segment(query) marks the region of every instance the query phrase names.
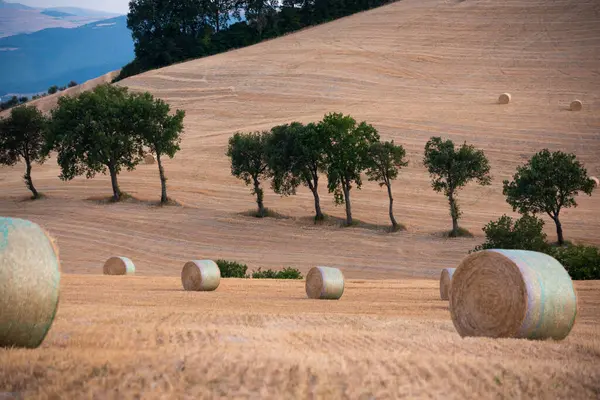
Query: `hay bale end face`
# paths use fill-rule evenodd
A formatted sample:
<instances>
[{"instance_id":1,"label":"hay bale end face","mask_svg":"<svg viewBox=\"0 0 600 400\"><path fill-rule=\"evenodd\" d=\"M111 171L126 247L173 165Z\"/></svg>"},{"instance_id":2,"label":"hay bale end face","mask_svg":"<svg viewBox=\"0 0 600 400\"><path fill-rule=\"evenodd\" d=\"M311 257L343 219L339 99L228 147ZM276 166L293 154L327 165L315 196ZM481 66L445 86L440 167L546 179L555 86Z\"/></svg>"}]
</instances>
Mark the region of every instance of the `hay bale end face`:
<instances>
[{"instance_id":1,"label":"hay bale end face","mask_svg":"<svg viewBox=\"0 0 600 400\"><path fill-rule=\"evenodd\" d=\"M314 299L337 299L341 298L344 291L344 277L342 271L336 268L326 267L313 267L307 275L305 286L306 292L308 297Z\"/></svg>"},{"instance_id":2,"label":"hay bale end face","mask_svg":"<svg viewBox=\"0 0 600 400\"><path fill-rule=\"evenodd\" d=\"M573 111L581 111L583 106L582 101L575 99L577 100L572 101L570 105L570 110Z\"/></svg>"},{"instance_id":3,"label":"hay bale end face","mask_svg":"<svg viewBox=\"0 0 600 400\"><path fill-rule=\"evenodd\" d=\"M44 340L53 322L59 301L60 264L56 245L50 236L38 225L28 220L0 217L0 347L14 347L37 348Z\"/></svg>"},{"instance_id":4,"label":"hay bale end face","mask_svg":"<svg viewBox=\"0 0 600 400\"><path fill-rule=\"evenodd\" d=\"M499 104L509 104L511 100L511 95L508 93L504 93L499 96L498 101Z\"/></svg>"},{"instance_id":5,"label":"hay bale end face","mask_svg":"<svg viewBox=\"0 0 600 400\"><path fill-rule=\"evenodd\" d=\"M473 253L464 259L453 274L450 295L450 310L454 325L460 335L499 338L555 339L560 340L565 338L573 327L577 312L577 298L572 281L566 270L557 260L543 253L521 250L486 250Z\"/></svg>"},{"instance_id":6,"label":"hay bale end face","mask_svg":"<svg viewBox=\"0 0 600 400\"><path fill-rule=\"evenodd\" d=\"M183 288L187 291L213 291L217 289L220 283L221 274L218 266L213 260L194 260L186 263L183 268L181 273L181 277Z\"/></svg>"},{"instance_id":7,"label":"hay bale end face","mask_svg":"<svg viewBox=\"0 0 600 400\"><path fill-rule=\"evenodd\" d=\"M452 277L456 269L454 268L446 268L442 270L440 278L440 296L442 300L449 300L449 295Z\"/></svg>"},{"instance_id":8,"label":"hay bale end face","mask_svg":"<svg viewBox=\"0 0 600 400\"><path fill-rule=\"evenodd\" d=\"M145 154L144 160L145 164L150 165L156 164L155 163L155 157L151 154L147 154L146 156Z\"/></svg>"},{"instance_id":9,"label":"hay bale end face","mask_svg":"<svg viewBox=\"0 0 600 400\"><path fill-rule=\"evenodd\" d=\"M596 187L600 186L600 179L594 176L590 177L590 179L594 181Z\"/></svg>"},{"instance_id":10,"label":"hay bale end face","mask_svg":"<svg viewBox=\"0 0 600 400\"><path fill-rule=\"evenodd\" d=\"M105 263L103 269L103 273L106 275L131 275L135 274L135 266L133 262L129 258L123 257L110 257Z\"/></svg>"}]
</instances>

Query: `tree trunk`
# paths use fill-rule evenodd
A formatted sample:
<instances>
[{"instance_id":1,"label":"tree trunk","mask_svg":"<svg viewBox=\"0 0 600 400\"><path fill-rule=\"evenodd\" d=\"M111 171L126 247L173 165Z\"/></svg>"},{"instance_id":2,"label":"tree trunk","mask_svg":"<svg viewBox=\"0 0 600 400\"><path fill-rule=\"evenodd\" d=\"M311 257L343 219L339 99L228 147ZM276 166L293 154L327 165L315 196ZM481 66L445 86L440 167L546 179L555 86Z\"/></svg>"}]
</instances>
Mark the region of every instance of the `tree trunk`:
<instances>
[{"instance_id":1,"label":"tree trunk","mask_svg":"<svg viewBox=\"0 0 600 400\"><path fill-rule=\"evenodd\" d=\"M39 196L39 194L34 186L31 175L32 167L29 158L25 158L26 166L26 172L24 176L24 179L27 187L32 193L33 194L32 199L37 199Z\"/></svg>"},{"instance_id":2,"label":"tree trunk","mask_svg":"<svg viewBox=\"0 0 600 400\"><path fill-rule=\"evenodd\" d=\"M312 192L314 197L315 211L316 215L315 216L315 221L319 221L324 219L324 217L321 210L320 203L320 198L318 192L318 176L314 176L314 184L309 178L307 181L309 188Z\"/></svg>"},{"instance_id":3,"label":"tree trunk","mask_svg":"<svg viewBox=\"0 0 600 400\"><path fill-rule=\"evenodd\" d=\"M265 210L263 202L263 191L261 187L260 189L260 183L258 179L258 177L254 177L254 193L255 193L257 197L258 213L257 217L263 218L265 215Z\"/></svg>"},{"instance_id":4,"label":"tree trunk","mask_svg":"<svg viewBox=\"0 0 600 400\"><path fill-rule=\"evenodd\" d=\"M167 179L166 179L160 156L160 153L157 152L156 157L157 155L157 161L161 183L161 204L166 204L168 201L167 191L166 184Z\"/></svg>"},{"instance_id":5,"label":"tree trunk","mask_svg":"<svg viewBox=\"0 0 600 400\"><path fill-rule=\"evenodd\" d=\"M389 199L389 214L392 225L392 230L394 231L397 229L398 225L393 214L393 198L391 188L391 183L388 182L386 185L387 187Z\"/></svg>"},{"instance_id":6,"label":"tree trunk","mask_svg":"<svg viewBox=\"0 0 600 400\"><path fill-rule=\"evenodd\" d=\"M558 240L558 245L561 246L564 244L564 240L562 226L558 215L552 217L556 225L557 236Z\"/></svg>"},{"instance_id":7,"label":"tree trunk","mask_svg":"<svg viewBox=\"0 0 600 400\"><path fill-rule=\"evenodd\" d=\"M343 188L345 200L346 211L346 215L347 217L346 222L347 226L351 226L353 224L353 220L352 216L350 198L350 189L349 184L343 182Z\"/></svg>"},{"instance_id":8,"label":"tree trunk","mask_svg":"<svg viewBox=\"0 0 600 400\"><path fill-rule=\"evenodd\" d=\"M112 189L113 191L113 200L117 203L120 199L121 193L118 185L116 169L113 165L109 165L109 170L111 178Z\"/></svg>"},{"instance_id":9,"label":"tree trunk","mask_svg":"<svg viewBox=\"0 0 600 400\"><path fill-rule=\"evenodd\" d=\"M458 221L458 217L459 217L457 208L456 201L453 196L453 193L450 193L449 196L450 211L452 219L452 225L453 225L451 234L449 235L452 237L457 237L458 235L458 228L459 230Z\"/></svg>"}]
</instances>

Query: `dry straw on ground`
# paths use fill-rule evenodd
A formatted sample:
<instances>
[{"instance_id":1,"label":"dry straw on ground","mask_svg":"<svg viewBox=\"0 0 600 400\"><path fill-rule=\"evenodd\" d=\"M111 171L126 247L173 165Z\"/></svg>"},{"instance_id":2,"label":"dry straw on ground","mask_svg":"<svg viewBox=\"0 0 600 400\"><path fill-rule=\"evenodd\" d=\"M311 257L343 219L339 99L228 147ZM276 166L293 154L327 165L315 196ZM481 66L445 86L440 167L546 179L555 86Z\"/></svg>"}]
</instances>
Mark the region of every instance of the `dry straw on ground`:
<instances>
[{"instance_id":1,"label":"dry straw on ground","mask_svg":"<svg viewBox=\"0 0 600 400\"><path fill-rule=\"evenodd\" d=\"M499 96L498 101L499 104L509 104L511 100L511 95L508 93L504 93Z\"/></svg>"},{"instance_id":2,"label":"dry straw on ground","mask_svg":"<svg viewBox=\"0 0 600 400\"><path fill-rule=\"evenodd\" d=\"M441 273L440 280L440 295L442 300L449 300L449 296L451 284L452 277L456 269L454 268L444 268Z\"/></svg>"},{"instance_id":3,"label":"dry straw on ground","mask_svg":"<svg viewBox=\"0 0 600 400\"><path fill-rule=\"evenodd\" d=\"M336 268L326 267L313 267L307 275L305 287L308 298L319 299L340 299L344 291L344 277L342 271Z\"/></svg>"},{"instance_id":4,"label":"dry straw on ground","mask_svg":"<svg viewBox=\"0 0 600 400\"><path fill-rule=\"evenodd\" d=\"M571 278L559 262L546 254L522 250L486 250L471 254L462 261L453 275L450 297L450 310L454 325L461 336L476 336L539 339L564 339L572 329L577 312L577 299Z\"/></svg>"},{"instance_id":5,"label":"dry straw on ground","mask_svg":"<svg viewBox=\"0 0 600 400\"><path fill-rule=\"evenodd\" d=\"M582 107L583 105L581 101L576 99L577 100L572 101L570 105L570 110L573 111L578 111L582 110Z\"/></svg>"},{"instance_id":6,"label":"dry straw on ground","mask_svg":"<svg viewBox=\"0 0 600 400\"><path fill-rule=\"evenodd\" d=\"M129 258L123 257L110 257L105 263L103 269L103 273L106 275L131 275L135 274L135 266L133 262Z\"/></svg>"},{"instance_id":7,"label":"dry straw on ground","mask_svg":"<svg viewBox=\"0 0 600 400\"><path fill-rule=\"evenodd\" d=\"M214 261L210 260L194 260L186 263L182 269L181 276L182 285L186 291L214 291L220 285L220 269Z\"/></svg>"},{"instance_id":8,"label":"dry straw on ground","mask_svg":"<svg viewBox=\"0 0 600 400\"><path fill-rule=\"evenodd\" d=\"M146 154L144 158L144 160L145 164L150 165L154 164L156 160L155 161L155 157L151 154Z\"/></svg>"},{"instance_id":9,"label":"dry straw on ground","mask_svg":"<svg viewBox=\"0 0 600 400\"><path fill-rule=\"evenodd\" d=\"M59 300L60 266L57 248L53 240L38 224L22 219L0 217L0 347L17 347L36 348L42 343L53 322Z\"/></svg>"}]
</instances>

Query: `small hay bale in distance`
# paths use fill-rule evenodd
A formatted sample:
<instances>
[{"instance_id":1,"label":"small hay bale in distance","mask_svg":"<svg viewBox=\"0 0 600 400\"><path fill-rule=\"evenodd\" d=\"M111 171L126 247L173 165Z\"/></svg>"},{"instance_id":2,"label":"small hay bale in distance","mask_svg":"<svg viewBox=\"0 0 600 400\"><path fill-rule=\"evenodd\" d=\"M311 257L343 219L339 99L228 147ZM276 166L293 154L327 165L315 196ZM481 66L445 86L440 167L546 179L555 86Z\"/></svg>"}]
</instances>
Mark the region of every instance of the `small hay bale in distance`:
<instances>
[{"instance_id":1,"label":"small hay bale in distance","mask_svg":"<svg viewBox=\"0 0 600 400\"><path fill-rule=\"evenodd\" d=\"M577 99L573 101L572 101L570 105L570 110L573 111L581 111L583 106L582 101L581 101Z\"/></svg>"},{"instance_id":2,"label":"small hay bale in distance","mask_svg":"<svg viewBox=\"0 0 600 400\"><path fill-rule=\"evenodd\" d=\"M220 283L221 274L218 266L213 260L194 260L186 263L183 268L181 274L182 284L185 291L213 291L217 289Z\"/></svg>"},{"instance_id":3,"label":"small hay bale in distance","mask_svg":"<svg viewBox=\"0 0 600 400\"><path fill-rule=\"evenodd\" d=\"M440 280L440 295L442 300L449 300L449 295L452 277L456 269L457 268L444 268L441 273Z\"/></svg>"},{"instance_id":4,"label":"small hay bale in distance","mask_svg":"<svg viewBox=\"0 0 600 400\"><path fill-rule=\"evenodd\" d=\"M144 156L144 160L145 164L150 165L156 164L155 163L155 157L151 154L147 154Z\"/></svg>"},{"instance_id":5,"label":"small hay bale in distance","mask_svg":"<svg viewBox=\"0 0 600 400\"><path fill-rule=\"evenodd\" d=\"M24 219L0 217L0 347L13 347L36 348L41 345L52 325L59 302L60 264L57 248L52 238L39 225Z\"/></svg>"},{"instance_id":6,"label":"small hay bale in distance","mask_svg":"<svg viewBox=\"0 0 600 400\"><path fill-rule=\"evenodd\" d=\"M466 257L457 268L453 275L450 296L450 308L453 324L462 337L469 336L499 338L553 339L562 340L567 336L573 327L577 311L577 298L572 281L566 270L556 259L543 253L521 250L498 250L494 249L476 252Z\"/></svg>"},{"instance_id":7,"label":"small hay bale in distance","mask_svg":"<svg viewBox=\"0 0 600 400\"><path fill-rule=\"evenodd\" d=\"M600 179L594 176L591 176L590 179L594 181L596 187L600 186Z\"/></svg>"},{"instance_id":8,"label":"small hay bale in distance","mask_svg":"<svg viewBox=\"0 0 600 400\"><path fill-rule=\"evenodd\" d=\"M499 96L498 101L499 104L509 104L511 100L511 95L508 93L504 93Z\"/></svg>"},{"instance_id":9,"label":"small hay bale in distance","mask_svg":"<svg viewBox=\"0 0 600 400\"><path fill-rule=\"evenodd\" d=\"M135 274L135 266L133 262L129 258L125 257L110 257L105 263L103 269L103 273L106 275L131 275Z\"/></svg>"},{"instance_id":10,"label":"small hay bale in distance","mask_svg":"<svg viewBox=\"0 0 600 400\"><path fill-rule=\"evenodd\" d=\"M344 290L344 276L340 269L335 268L318 266L311 269L307 275L305 286L306 292L308 297L314 299L331 299L336 300L342 297Z\"/></svg>"}]
</instances>

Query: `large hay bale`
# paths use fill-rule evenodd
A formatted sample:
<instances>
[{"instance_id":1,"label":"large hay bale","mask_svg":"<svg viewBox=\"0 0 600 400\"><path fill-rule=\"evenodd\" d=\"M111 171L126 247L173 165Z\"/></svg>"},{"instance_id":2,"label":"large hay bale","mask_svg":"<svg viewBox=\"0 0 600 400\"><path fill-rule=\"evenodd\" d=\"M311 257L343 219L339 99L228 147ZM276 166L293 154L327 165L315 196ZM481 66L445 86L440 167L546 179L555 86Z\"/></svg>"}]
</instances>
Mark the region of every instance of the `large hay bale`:
<instances>
[{"instance_id":1,"label":"large hay bale","mask_svg":"<svg viewBox=\"0 0 600 400\"><path fill-rule=\"evenodd\" d=\"M105 263L103 269L103 273L106 275L131 275L135 274L135 266L133 262L129 258L123 257L110 257Z\"/></svg>"},{"instance_id":2,"label":"large hay bale","mask_svg":"<svg viewBox=\"0 0 600 400\"><path fill-rule=\"evenodd\" d=\"M570 110L573 111L581 111L583 105L581 101L576 99L577 100L572 101L570 105Z\"/></svg>"},{"instance_id":3,"label":"large hay bale","mask_svg":"<svg viewBox=\"0 0 600 400\"><path fill-rule=\"evenodd\" d=\"M156 161L154 156L151 154L146 154L144 158L144 160L145 164L149 165L153 165L155 162Z\"/></svg>"},{"instance_id":4,"label":"large hay bale","mask_svg":"<svg viewBox=\"0 0 600 400\"><path fill-rule=\"evenodd\" d=\"M43 342L53 322L59 301L60 265L56 245L47 233L38 225L30 221L16 218L0 217L0 347L17 347L36 348Z\"/></svg>"},{"instance_id":5,"label":"large hay bale","mask_svg":"<svg viewBox=\"0 0 600 400\"><path fill-rule=\"evenodd\" d=\"M440 280L440 295L442 300L449 300L449 295L452 277L456 269L457 268L444 268L441 273Z\"/></svg>"},{"instance_id":6,"label":"large hay bale","mask_svg":"<svg viewBox=\"0 0 600 400\"><path fill-rule=\"evenodd\" d=\"M181 274L181 278L183 286L186 291L212 291L216 290L220 283L220 270L217 264L211 260L194 260L186 263L183 268Z\"/></svg>"},{"instance_id":7,"label":"large hay bale","mask_svg":"<svg viewBox=\"0 0 600 400\"><path fill-rule=\"evenodd\" d=\"M499 104L509 104L511 100L511 95L508 93L504 93L499 96L498 101Z\"/></svg>"},{"instance_id":8,"label":"large hay bale","mask_svg":"<svg viewBox=\"0 0 600 400\"><path fill-rule=\"evenodd\" d=\"M566 270L557 260L543 253L521 250L486 250L471 254L464 259L453 274L450 295L450 311L455 328L461 336L481 336L497 338L564 339L570 332L574 324L577 311L577 299L572 281Z\"/></svg>"},{"instance_id":9,"label":"large hay bale","mask_svg":"<svg viewBox=\"0 0 600 400\"><path fill-rule=\"evenodd\" d=\"M344 291L344 277L342 272L338 268L324 267L313 267L307 275L305 287L308 297L314 299L340 299Z\"/></svg>"},{"instance_id":10,"label":"large hay bale","mask_svg":"<svg viewBox=\"0 0 600 400\"><path fill-rule=\"evenodd\" d=\"M590 179L594 181L596 187L600 186L600 179L599 179L596 177L595 176L591 176Z\"/></svg>"}]
</instances>

